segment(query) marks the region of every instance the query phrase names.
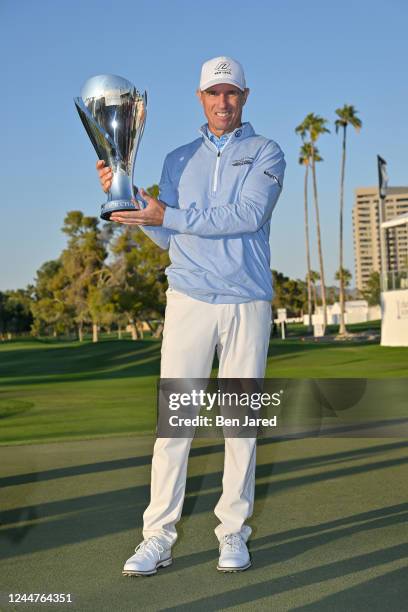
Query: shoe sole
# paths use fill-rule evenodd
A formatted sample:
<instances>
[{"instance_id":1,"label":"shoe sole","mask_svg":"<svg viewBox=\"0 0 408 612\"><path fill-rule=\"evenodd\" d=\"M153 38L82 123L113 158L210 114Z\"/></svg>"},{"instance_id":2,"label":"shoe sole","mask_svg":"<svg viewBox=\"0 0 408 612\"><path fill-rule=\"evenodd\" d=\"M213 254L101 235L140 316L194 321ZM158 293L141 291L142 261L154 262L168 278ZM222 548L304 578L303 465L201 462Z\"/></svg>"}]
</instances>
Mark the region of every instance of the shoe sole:
<instances>
[{"instance_id":1,"label":"shoe sole","mask_svg":"<svg viewBox=\"0 0 408 612\"><path fill-rule=\"evenodd\" d=\"M140 571L124 570L122 571L122 575L125 576L150 576L156 574L158 569L163 568L161 567L166 567L172 564L172 558L170 558L160 562L156 565L156 568L151 571L145 572Z\"/></svg>"},{"instance_id":2,"label":"shoe sole","mask_svg":"<svg viewBox=\"0 0 408 612\"><path fill-rule=\"evenodd\" d=\"M228 573L232 573L241 572L247 570L253 564L250 562L244 566L238 567L229 567L217 566L217 570L221 572Z\"/></svg>"}]
</instances>

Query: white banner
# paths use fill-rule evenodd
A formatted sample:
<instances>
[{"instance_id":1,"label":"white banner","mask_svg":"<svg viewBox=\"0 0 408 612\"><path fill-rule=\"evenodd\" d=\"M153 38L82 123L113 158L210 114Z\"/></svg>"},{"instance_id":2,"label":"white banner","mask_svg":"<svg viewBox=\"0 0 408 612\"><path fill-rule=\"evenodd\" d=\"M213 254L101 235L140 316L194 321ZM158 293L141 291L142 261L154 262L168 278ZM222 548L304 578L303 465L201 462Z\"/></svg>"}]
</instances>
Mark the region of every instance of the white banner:
<instances>
[{"instance_id":1,"label":"white banner","mask_svg":"<svg viewBox=\"0 0 408 612\"><path fill-rule=\"evenodd\" d=\"M408 290L385 291L381 295L382 314L383 312L381 335L381 345L386 346L408 346Z\"/></svg>"}]
</instances>

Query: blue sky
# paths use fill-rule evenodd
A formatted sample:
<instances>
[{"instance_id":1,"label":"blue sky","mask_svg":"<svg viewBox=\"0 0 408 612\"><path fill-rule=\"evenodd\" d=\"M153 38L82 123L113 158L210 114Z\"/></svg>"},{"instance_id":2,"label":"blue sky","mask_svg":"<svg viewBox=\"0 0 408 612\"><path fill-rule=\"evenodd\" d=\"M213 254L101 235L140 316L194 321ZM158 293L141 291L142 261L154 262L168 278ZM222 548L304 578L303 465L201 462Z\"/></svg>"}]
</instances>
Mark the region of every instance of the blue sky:
<instances>
[{"instance_id":1,"label":"blue sky","mask_svg":"<svg viewBox=\"0 0 408 612\"><path fill-rule=\"evenodd\" d=\"M96 156L74 109L73 98L90 75L113 72L127 78L149 93L148 120L135 168L135 183L145 187L158 181L164 156L173 148L196 138L204 117L194 94L202 61L220 54L231 55L243 63L251 93L243 117L252 123L257 132L276 140L286 153L287 167L284 191L274 213L271 234L272 266L293 277L305 277L303 213L303 170L298 164L299 139L293 130L309 111L317 113L333 122L335 109L345 103L356 105L364 125L360 134L350 134L346 178L345 266L353 270L351 211L354 187L377 184L376 153L387 159L391 185L408 185L408 80L406 76L408 7L404 0L366 0L335 2L288 0L233 0L197 2L192 0L50 1L2 0L0 7L0 48L3 59L0 105L2 132L0 257L1 261L0 290L27 286L43 262L57 257L66 243L60 228L67 210L79 209L96 216L105 197L99 188L94 169ZM323 247L326 264L326 283L333 283L338 257L338 201L340 138L333 133L322 138L318 146L325 161L318 168ZM318 269L316 252L313 248L313 268Z\"/></svg>"}]
</instances>

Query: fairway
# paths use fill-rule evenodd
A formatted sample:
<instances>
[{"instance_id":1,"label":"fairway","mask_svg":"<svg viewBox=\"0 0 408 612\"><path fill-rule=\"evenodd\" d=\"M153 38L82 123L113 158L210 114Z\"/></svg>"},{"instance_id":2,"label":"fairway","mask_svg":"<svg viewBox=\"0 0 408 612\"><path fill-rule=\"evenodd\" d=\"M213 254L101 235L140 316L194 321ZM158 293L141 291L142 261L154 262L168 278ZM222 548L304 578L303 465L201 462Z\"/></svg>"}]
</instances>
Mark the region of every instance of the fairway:
<instances>
[{"instance_id":1,"label":"fairway","mask_svg":"<svg viewBox=\"0 0 408 612\"><path fill-rule=\"evenodd\" d=\"M156 410L156 387L160 364L160 341L147 339L142 341L108 340L97 343L34 341L4 343L0 348L0 421L1 425L0 444L39 442L131 434L143 435L154 431ZM408 349L382 347L372 343L323 344L297 339L271 340L266 376L288 378L392 378L408 376Z\"/></svg>"}]
</instances>

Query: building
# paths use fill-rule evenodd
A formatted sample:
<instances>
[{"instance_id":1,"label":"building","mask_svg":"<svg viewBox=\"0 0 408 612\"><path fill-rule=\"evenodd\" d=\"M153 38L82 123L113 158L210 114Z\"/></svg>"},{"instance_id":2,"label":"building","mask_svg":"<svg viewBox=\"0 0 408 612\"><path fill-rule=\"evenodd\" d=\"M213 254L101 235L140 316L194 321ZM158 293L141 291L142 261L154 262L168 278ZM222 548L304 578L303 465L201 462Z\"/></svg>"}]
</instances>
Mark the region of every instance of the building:
<instances>
[{"instance_id":1,"label":"building","mask_svg":"<svg viewBox=\"0 0 408 612\"><path fill-rule=\"evenodd\" d=\"M387 272L384 278L381 295L382 322L381 331L381 344L384 346L403 346L408 347L408 267L404 270ZM382 223L382 227L385 234L385 243L387 243L391 232L397 228L401 228L405 227L408 232L408 213L406 213L395 217L395 218Z\"/></svg>"},{"instance_id":2,"label":"building","mask_svg":"<svg viewBox=\"0 0 408 612\"><path fill-rule=\"evenodd\" d=\"M370 275L374 271L380 272L380 247L378 198L378 187L363 187L355 189L355 199L352 214L355 263L355 272L356 286L360 291L365 288ZM386 244L386 259L384 267L385 272L398 272L408 266L408 225L397 225L389 229ZM408 212L408 187L388 187L385 207L384 222Z\"/></svg>"}]
</instances>

